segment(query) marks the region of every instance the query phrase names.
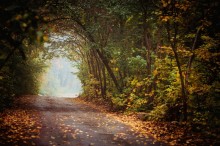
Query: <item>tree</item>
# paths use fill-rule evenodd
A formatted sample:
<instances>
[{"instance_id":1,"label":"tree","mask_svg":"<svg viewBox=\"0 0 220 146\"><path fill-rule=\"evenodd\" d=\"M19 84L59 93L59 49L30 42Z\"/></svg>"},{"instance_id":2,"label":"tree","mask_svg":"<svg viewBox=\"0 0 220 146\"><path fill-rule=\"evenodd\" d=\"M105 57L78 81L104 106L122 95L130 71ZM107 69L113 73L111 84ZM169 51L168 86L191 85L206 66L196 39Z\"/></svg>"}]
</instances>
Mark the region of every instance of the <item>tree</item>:
<instances>
[{"instance_id":1,"label":"tree","mask_svg":"<svg viewBox=\"0 0 220 146\"><path fill-rule=\"evenodd\" d=\"M38 28L38 24L41 20L41 17L36 13L37 5L33 6L33 3L26 1L10 1L12 0L7 1L3 0L0 5L0 22L1 20L0 29L0 48L1 46L0 55L0 88L1 92L0 96L2 97L0 103L1 108L6 103L11 103L7 102L13 98L11 97L28 91L23 88L29 84L32 89L27 93L35 92L35 73L32 72L31 69L37 69L31 65L41 64L37 61L30 61L26 54L31 55L27 52L31 51L29 50L34 48L29 46L38 38L42 40L44 35L39 36L40 32ZM22 80L26 79L29 83ZM25 77L24 74L29 74ZM23 61L27 59L27 62Z\"/></svg>"}]
</instances>

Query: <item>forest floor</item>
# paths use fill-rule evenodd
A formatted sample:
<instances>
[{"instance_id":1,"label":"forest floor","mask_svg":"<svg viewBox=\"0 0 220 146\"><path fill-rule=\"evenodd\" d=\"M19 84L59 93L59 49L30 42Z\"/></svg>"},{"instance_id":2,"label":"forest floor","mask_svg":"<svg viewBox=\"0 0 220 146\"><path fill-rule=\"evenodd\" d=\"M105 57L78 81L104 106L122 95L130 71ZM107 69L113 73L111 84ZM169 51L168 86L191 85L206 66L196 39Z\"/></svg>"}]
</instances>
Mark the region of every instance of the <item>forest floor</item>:
<instances>
[{"instance_id":1,"label":"forest floor","mask_svg":"<svg viewBox=\"0 0 220 146\"><path fill-rule=\"evenodd\" d=\"M86 105L103 112L104 113L113 119L116 119L121 122L125 124L130 126L135 131L137 131L143 135L147 136L151 135L152 136L158 141L164 142L168 145L183 146L220 146L220 127L211 127L204 125L196 125L191 123L179 122L159 122L147 121L143 121L142 113L133 112L112 112L112 107L111 107L107 104L101 101L92 101L82 98L74 98L76 99L71 99L75 102L81 103Z\"/></svg>"},{"instance_id":2,"label":"forest floor","mask_svg":"<svg viewBox=\"0 0 220 146\"><path fill-rule=\"evenodd\" d=\"M168 145L163 142L160 142L145 132L137 130L119 118L111 114L97 109L98 108L91 104L87 104L81 100L68 98L58 98L42 96L24 96L17 99L14 107L6 110L2 113L0 113L0 146L29 146L33 145L40 146L91 146L127 146L160 145Z\"/></svg>"},{"instance_id":3,"label":"forest floor","mask_svg":"<svg viewBox=\"0 0 220 146\"><path fill-rule=\"evenodd\" d=\"M185 145L214 146L220 145L220 137L218 134L219 128L212 130L201 129L198 131L193 131L193 127L185 123L169 122L151 122L143 121L136 114L129 114L114 112L110 112L108 105L104 105L103 103L85 101L80 98L60 98L41 96L25 96L18 98L15 102L15 106L0 113L0 146L29 146L33 145L40 146L95 146L142 146L147 145L151 146L156 145L175 145L180 146Z\"/></svg>"}]
</instances>

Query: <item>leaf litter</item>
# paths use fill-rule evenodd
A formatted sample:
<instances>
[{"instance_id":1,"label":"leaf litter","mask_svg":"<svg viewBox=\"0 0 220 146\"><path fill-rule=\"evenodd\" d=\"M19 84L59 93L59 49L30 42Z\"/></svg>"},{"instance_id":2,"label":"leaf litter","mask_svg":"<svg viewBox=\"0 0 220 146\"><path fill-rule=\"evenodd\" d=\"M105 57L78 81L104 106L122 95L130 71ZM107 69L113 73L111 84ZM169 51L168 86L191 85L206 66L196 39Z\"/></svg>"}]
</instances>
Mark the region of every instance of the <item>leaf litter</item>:
<instances>
[{"instance_id":1,"label":"leaf litter","mask_svg":"<svg viewBox=\"0 0 220 146\"><path fill-rule=\"evenodd\" d=\"M70 99L74 102L78 102L86 105L90 107L105 113L106 115L123 123L132 127L132 130L138 132L136 133L141 133L140 134L136 136L139 137L147 139L150 137L148 136L153 136L156 140L164 142L169 144L170 145L180 146L197 145L215 145L220 143L220 135L218 134L219 128L216 128L216 131L209 132L209 135L208 133L196 132L191 129L193 129L193 125L183 122L164 122L146 121L140 120L136 113L128 113L130 114L119 112L112 112L110 108L106 104L88 101L86 101L80 98L76 98L74 99ZM204 131L207 129L203 129ZM114 138L117 139L117 137ZM96 105L99 104L98 106Z\"/></svg>"},{"instance_id":2,"label":"leaf litter","mask_svg":"<svg viewBox=\"0 0 220 146\"><path fill-rule=\"evenodd\" d=\"M15 145L19 143L20 144L31 145L35 145L33 141L31 140L39 138L40 131L41 127L41 124L38 119L38 114L36 111L32 110L19 109L15 108L16 109L7 109L4 113L0 113L0 145L12 144L13 143Z\"/></svg>"}]
</instances>

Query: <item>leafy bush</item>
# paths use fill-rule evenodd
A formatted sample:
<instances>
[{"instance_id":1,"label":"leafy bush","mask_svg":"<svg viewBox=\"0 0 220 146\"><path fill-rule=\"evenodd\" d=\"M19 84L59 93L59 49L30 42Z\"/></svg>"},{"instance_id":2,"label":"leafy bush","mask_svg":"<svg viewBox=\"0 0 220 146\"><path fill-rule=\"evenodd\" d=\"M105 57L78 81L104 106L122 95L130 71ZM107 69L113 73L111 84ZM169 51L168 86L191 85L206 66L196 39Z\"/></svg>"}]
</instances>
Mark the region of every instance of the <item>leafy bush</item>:
<instances>
[{"instance_id":1,"label":"leafy bush","mask_svg":"<svg viewBox=\"0 0 220 146\"><path fill-rule=\"evenodd\" d=\"M162 104L162 105L155 106L153 110L149 113L148 118L150 120L159 121L163 121L165 116L167 115L168 109L167 105L166 104Z\"/></svg>"}]
</instances>

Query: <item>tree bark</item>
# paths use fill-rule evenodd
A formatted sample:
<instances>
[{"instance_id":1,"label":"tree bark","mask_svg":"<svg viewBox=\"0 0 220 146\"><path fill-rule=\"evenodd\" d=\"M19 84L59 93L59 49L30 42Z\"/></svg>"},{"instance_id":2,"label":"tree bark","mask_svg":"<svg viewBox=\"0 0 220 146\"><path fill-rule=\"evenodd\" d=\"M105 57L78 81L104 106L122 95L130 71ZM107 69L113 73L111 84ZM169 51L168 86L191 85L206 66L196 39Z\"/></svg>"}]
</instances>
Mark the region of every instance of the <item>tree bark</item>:
<instances>
[{"instance_id":1,"label":"tree bark","mask_svg":"<svg viewBox=\"0 0 220 146\"><path fill-rule=\"evenodd\" d=\"M113 72L110 66L109 65L108 59L104 56L104 55L98 48L94 47L90 48L94 50L95 50L100 58L105 67L113 82L116 88L120 93L122 90L116 78L116 77ZM88 32L84 25L79 22L81 21L74 20L84 32L87 39L92 43L96 44L95 40L92 35Z\"/></svg>"},{"instance_id":2,"label":"tree bark","mask_svg":"<svg viewBox=\"0 0 220 146\"><path fill-rule=\"evenodd\" d=\"M192 47L191 48L192 54L189 59L187 66L187 70L185 74L185 80L186 88L188 86L188 82L191 71L191 68L193 60L195 56L194 52L193 52L195 49L196 45L199 35L201 28L199 28L196 33L193 43Z\"/></svg>"},{"instance_id":3,"label":"tree bark","mask_svg":"<svg viewBox=\"0 0 220 146\"><path fill-rule=\"evenodd\" d=\"M148 16L147 12L148 6L146 5L144 0L139 0L140 5L141 5L143 16L142 20L143 22L143 40L144 46L146 50L146 57L147 65L146 64L147 71L147 75L149 79L151 77L152 69L151 70L152 62L151 54L152 52L152 44L149 31L149 27L146 21ZM147 88L147 93L150 93L152 90L152 83L150 83Z\"/></svg>"},{"instance_id":4,"label":"tree bark","mask_svg":"<svg viewBox=\"0 0 220 146\"><path fill-rule=\"evenodd\" d=\"M179 57L177 51L177 45L176 47L177 40L176 35L177 37L178 28L177 24L174 23L174 34L173 41L171 41L170 26L169 22L167 22L166 28L167 30L168 40L171 46L172 50L174 54L175 59L177 64L178 70L178 72L180 76L181 91L183 104L182 107L183 105L183 121L187 121L187 98L186 91L185 87L184 78L181 66L179 59Z\"/></svg>"}]
</instances>

